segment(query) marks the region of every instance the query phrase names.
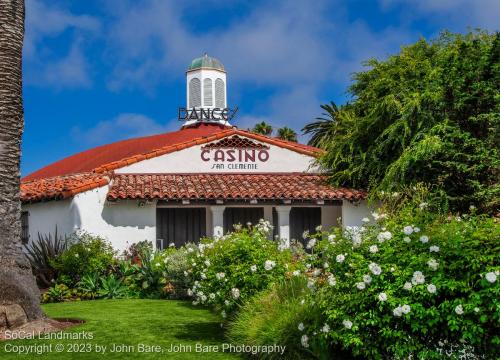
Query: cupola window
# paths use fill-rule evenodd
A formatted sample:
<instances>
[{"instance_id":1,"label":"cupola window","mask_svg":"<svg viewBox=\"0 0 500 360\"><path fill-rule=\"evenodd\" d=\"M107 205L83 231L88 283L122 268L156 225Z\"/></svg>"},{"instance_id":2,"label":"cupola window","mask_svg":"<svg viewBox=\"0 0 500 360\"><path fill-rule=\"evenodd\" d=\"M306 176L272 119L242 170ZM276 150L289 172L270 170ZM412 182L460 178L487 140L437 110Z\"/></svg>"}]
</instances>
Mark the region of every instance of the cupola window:
<instances>
[{"instance_id":1,"label":"cupola window","mask_svg":"<svg viewBox=\"0 0 500 360\"><path fill-rule=\"evenodd\" d=\"M207 79L204 79L203 89L204 99L204 106L211 106L213 105L212 86L212 80L209 78L205 78Z\"/></svg>"},{"instance_id":2,"label":"cupola window","mask_svg":"<svg viewBox=\"0 0 500 360\"><path fill-rule=\"evenodd\" d=\"M215 81L215 106L219 108L224 108L225 106L225 89L224 82L222 79L218 78Z\"/></svg>"},{"instance_id":3,"label":"cupola window","mask_svg":"<svg viewBox=\"0 0 500 360\"><path fill-rule=\"evenodd\" d=\"M200 79L196 78L194 78L190 80L189 85L189 106L190 108L197 107L201 107L201 83Z\"/></svg>"}]
</instances>

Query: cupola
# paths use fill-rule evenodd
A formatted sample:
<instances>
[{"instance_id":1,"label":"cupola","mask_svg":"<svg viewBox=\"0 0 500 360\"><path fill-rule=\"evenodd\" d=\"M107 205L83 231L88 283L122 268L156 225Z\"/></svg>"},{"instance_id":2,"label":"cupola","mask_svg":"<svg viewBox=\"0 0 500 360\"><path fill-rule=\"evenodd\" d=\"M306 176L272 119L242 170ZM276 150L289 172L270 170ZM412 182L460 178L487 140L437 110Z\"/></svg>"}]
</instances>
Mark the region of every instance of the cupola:
<instances>
[{"instance_id":1,"label":"cupola","mask_svg":"<svg viewBox=\"0 0 500 360\"><path fill-rule=\"evenodd\" d=\"M203 110L212 111L215 109L220 109L222 110L227 108L226 79L226 72L222 63L217 59L204 54L203 56L193 60L186 71L187 103L187 109L199 111ZM218 120L188 119L183 126L188 126L200 122L213 122L224 125L229 125L228 121L222 119Z\"/></svg>"}]
</instances>

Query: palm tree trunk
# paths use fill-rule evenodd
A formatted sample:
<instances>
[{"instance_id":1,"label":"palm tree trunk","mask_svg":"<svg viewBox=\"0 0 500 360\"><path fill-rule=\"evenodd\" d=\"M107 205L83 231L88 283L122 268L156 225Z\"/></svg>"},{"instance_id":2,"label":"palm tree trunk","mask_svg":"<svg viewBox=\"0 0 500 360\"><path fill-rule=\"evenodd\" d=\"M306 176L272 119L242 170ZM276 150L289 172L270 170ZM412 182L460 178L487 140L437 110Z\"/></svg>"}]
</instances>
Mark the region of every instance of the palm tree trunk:
<instances>
[{"instance_id":1,"label":"palm tree trunk","mask_svg":"<svg viewBox=\"0 0 500 360\"><path fill-rule=\"evenodd\" d=\"M43 314L40 305L40 294L31 271L30 263L24 254L21 243L20 204L20 146L23 127L22 80L22 49L24 33L24 0L0 0L0 329L11 328L21 325L26 322L42 318Z\"/></svg>"}]
</instances>

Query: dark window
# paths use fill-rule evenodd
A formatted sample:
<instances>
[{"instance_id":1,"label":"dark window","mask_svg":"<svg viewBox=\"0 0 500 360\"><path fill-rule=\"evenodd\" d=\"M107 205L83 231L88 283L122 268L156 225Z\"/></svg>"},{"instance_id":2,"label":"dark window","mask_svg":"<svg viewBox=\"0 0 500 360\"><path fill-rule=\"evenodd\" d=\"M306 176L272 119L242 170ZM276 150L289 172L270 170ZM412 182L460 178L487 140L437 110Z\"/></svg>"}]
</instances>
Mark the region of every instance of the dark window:
<instances>
[{"instance_id":1,"label":"dark window","mask_svg":"<svg viewBox=\"0 0 500 360\"><path fill-rule=\"evenodd\" d=\"M253 225L257 224L259 220L264 217L264 208L260 207L227 207L224 212L224 233L231 231L235 228L233 226L237 224L245 225L250 222Z\"/></svg>"},{"instance_id":2,"label":"dark window","mask_svg":"<svg viewBox=\"0 0 500 360\"><path fill-rule=\"evenodd\" d=\"M198 243L200 239L206 236L206 208L159 208L157 211L157 248L162 249L167 247L172 243L179 247L189 242Z\"/></svg>"},{"instance_id":3,"label":"dark window","mask_svg":"<svg viewBox=\"0 0 500 360\"><path fill-rule=\"evenodd\" d=\"M316 232L315 228L321 224L321 207L292 207L290 214L290 235L291 239L295 239L303 242L303 235L304 231L309 231L311 234Z\"/></svg>"},{"instance_id":4,"label":"dark window","mask_svg":"<svg viewBox=\"0 0 500 360\"><path fill-rule=\"evenodd\" d=\"M21 239L24 244L27 244L29 240L29 212L24 210L21 214Z\"/></svg>"}]
</instances>

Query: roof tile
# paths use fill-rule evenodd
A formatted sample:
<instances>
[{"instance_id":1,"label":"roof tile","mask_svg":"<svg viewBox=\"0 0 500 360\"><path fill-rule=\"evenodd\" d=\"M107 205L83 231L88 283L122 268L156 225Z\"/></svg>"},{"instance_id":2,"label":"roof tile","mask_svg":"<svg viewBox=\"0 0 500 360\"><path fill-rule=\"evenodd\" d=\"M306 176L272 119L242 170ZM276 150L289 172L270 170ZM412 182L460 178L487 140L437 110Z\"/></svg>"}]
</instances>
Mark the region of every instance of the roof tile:
<instances>
[{"instance_id":1,"label":"roof tile","mask_svg":"<svg viewBox=\"0 0 500 360\"><path fill-rule=\"evenodd\" d=\"M34 202L63 199L71 197L79 193L107 185L109 182L109 177L107 174L85 173L72 175L55 177L24 182L21 183L21 202Z\"/></svg>"},{"instance_id":2,"label":"roof tile","mask_svg":"<svg viewBox=\"0 0 500 360\"><path fill-rule=\"evenodd\" d=\"M273 200L282 199L305 200L335 200L348 199L359 200L367 197L364 191L333 187L327 183L327 176L318 174L300 173L276 174L269 173L267 174L120 174L115 174L108 195L108 200L125 199L157 199L166 200L189 199L250 199Z\"/></svg>"}]
</instances>

